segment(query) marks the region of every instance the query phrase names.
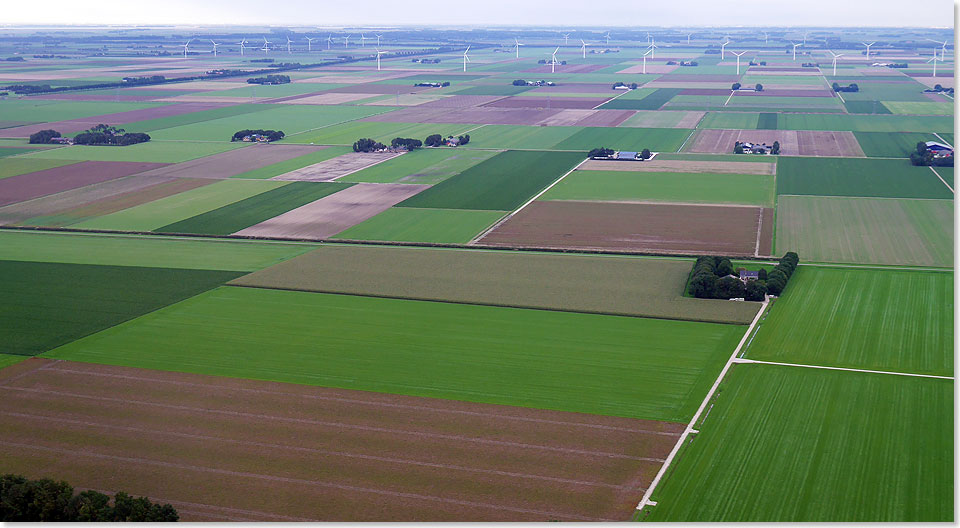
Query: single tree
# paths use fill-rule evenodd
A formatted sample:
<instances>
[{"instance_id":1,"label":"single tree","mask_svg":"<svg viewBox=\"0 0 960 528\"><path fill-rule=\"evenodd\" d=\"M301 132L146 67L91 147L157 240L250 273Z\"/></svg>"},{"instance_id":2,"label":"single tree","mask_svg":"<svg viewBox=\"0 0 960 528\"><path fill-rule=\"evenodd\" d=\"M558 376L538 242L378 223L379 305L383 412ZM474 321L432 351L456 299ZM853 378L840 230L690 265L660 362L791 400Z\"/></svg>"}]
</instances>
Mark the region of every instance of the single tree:
<instances>
[{"instance_id":1,"label":"single tree","mask_svg":"<svg viewBox=\"0 0 960 528\"><path fill-rule=\"evenodd\" d=\"M776 155L780 154L780 145L778 141L774 141L774 142L771 148L771 154Z\"/></svg>"},{"instance_id":2,"label":"single tree","mask_svg":"<svg viewBox=\"0 0 960 528\"><path fill-rule=\"evenodd\" d=\"M641 158L645 160L650 159L651 155L650 149L644 148L641 153Z\"/></svg>"},{"instance_id":3,"label":"single tree","mask_svg":"<svg viewBox=\"0 0 960 528\"><path fill-rule=\"evenodd\" d=\"M755 86L755 91L759 92L763 91L763 85L759 83L758 82Z\"/></svg>"}]
</instances>

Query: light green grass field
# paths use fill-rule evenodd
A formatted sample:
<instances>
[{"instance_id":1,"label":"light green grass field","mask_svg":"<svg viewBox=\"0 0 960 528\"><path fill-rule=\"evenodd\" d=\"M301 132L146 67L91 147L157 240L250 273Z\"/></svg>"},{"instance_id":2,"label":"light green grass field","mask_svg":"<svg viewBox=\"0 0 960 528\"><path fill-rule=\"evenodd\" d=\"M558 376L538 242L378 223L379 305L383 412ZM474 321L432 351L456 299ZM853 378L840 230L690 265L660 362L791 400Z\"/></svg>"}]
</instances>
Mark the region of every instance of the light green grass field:
<instances>
[{"instance_id":1,"label":"light green grass field","mask_svg":"<svg viewBox=\"0 0 960 528\"><path fill-rule=\"evenodd\" d=\"M452 209L433 209L402 207L393 207L375 216L338 234L334 238L361 240L394 241L465 244L478 234L501 218L507 212L499 211Z\"/></svg>"},{"instance_id":2,"label":"light green grass field","mask_svg":"<svg viewBox=\"0 0 960 528\"><path fill-rule=\"evenodd\" d=\"M432 184L438 183L496 155L498 151L486 151L444 148L436 149L420 149L348 175L338 180L348 182Z\"/></svg>"},{"instance_id":3,"label":"light green grass field","mask_svg":"<svg viewBox=\"0 0 960 528\"><path fill-rule=\"evenodd\" d=\"M748 347L745 357L770 361L949 376L953 376L954 323L953 278L951 273L938 272L848 269L802 266L791 278L790 286L772 308Z\"/></svg>"},{"instance_id":4,"label":"light green grass field","mask_svg":"<svg viewBox=\"0 0 960 528\"><path fill-rule=\"evenodd\" d=\"M775 255L795 250L804 261L921 266L953 267L953 221L954 209L952 200L932 200L799 196L782 196L778 197Z\"/></svg>"},{"instance_id":5,"label":"light green grass field","mask_svg":"<svg viewBox=\"0 0 960 528\"><path fill-rule=\"evenodd\" d=\"M157 130L170 128L246 114L269 110L271 106L260 104L238 104L234 105L177 115L129 123L119 126L130 132L150 132Z\"/></svg>"},{"instance_id":6,"label":"light green grass field","mask_svg":"<svg viewBox=\"0 0 960 528\"><path fill-rule=\"evenodd\" d=\"M247 145L243 143L179 142L150 141L150 142L121 147L113 146L93 146L75 145L63 148L47 150L29 154L23 156L33 159L44 159L98 161L121 161L167 163L178 163L227 151Z\"/></svg>"},{"instance_id":7,"label":"light green grass field","mask_svg":"<svg viewBox=\"0 0 960 528\"><path fill-rule=\"evenodd\" d=\"M572 173L542 196L540 200L650 201L693 203L720 203L756 205L772 208L775 196L773 175L765 175L647 172L607 171L587 171L580 170Z\"/></svg>"},{"instance_id":8,"label":"light green grass field","mask_svg":"<svg viewBox=\"0 0 960 528\"><path fill-rule=\"evenodd\" d=\"M33 122L48 122L68 120L163 106L163 103L135 102L103 102L46 100L33 98L10 98L6 100L0 100L0 114L3 120Z\"/></svg>"},{"instance_id":9,"label":"light green grass field","mask_svg":"<svg viewBox=\"0 0 960 528\"><path fill-rule=\"evenodd\" d=\"M231 179L218 182L96 218L77 223L70 227L80 229L100 229L130 231L150 231L186 219L291 183L280 181L242 180Z\"/></svg>"},{"instance_id":10,"label":"light green grass field","mask_svg":"<svg viewBox=\"0 0 960 528\"><path fill-rule=\"evenodd\" d=\"M758 124L759 117L759 113L753 112L709 112L701 122L698 128L713 129L756 129Z\"/></svg>"},{"instance_id":11,"label":"light green grass field","mask_svg":"<svg viewBox=\"0 0 960 528\"><path fill-rule=\"evenodd\" d=\"M688 420L744 330L742 326L364 297L224 286L54 350L45 357L245 378L259 379L469 401L672 421Z\"/></svg>"},{"instance_id":12,"label":"light green grass field","mask_svg":"<svg viewBox=\"0 0 960 528\"><path fill-rule=\"evenodd\" d=\"M246 172L235 175L233 178L250 179L267 179L334 158L353 151L346 147L329 147L310 152L310 153Z\"/></svg>"},{"instance_id":13,"label":"light green grass field","mask_svg":"<svg viewBox=\"0 0 960 528\"><path fill-rule=\"evenodd\" d=\"M785 130L818 130L841 131L908 132L953 132L953 116L920 116L851 114L841 115L788 113L779 116L778 129Z\"/></svg>"},{"instance_id":14,"label":"light green grass field","mask_svg":"<svg viewBox=\"0 0 960 528\"><path fill-rule=\"evenodd\" d=\"M954 115L954 103L950 102L935 102L927 100L919 102L889 101L882 101L882 104L890 110L894 114L938 115Z\"/></svg>"},{"instance_id":15,"label":"light green grass field","mask_svg":"<svg viewBox=\"0 0 960 528\"><path fill-rule=\"evenodd\" d=\"M897 102L914 102L931 101L921 93L927 87L917 82L899 83L871 82L869 76L862 81L858 83L859 92L846 92L842 94L845 100L855 101L868 100L875 100ZM849 84L845 82L840 84Z\"/></svg>"},{"instance_id":16,"label":"light green grass field","mask_svg":"<svg viewBox=\"0 0 960 528\"><path fill-rule=\"evenodd\" d=\"M581 127L543 127L508 125L487 125L470 133L471 139L469 146L473 148L521 149L549 149L580 131Z\"/></svg>"},{"instance_id":17,"label":"light green grass field","mask_svg":"<svg viewBox=\"0 0 960 528\"><path fill-rule=\"evenodd\" d=\"M902 157L907 158L911 153L916 151L917 142L934 141L939 141L934 134L917 132L913 133L867 132L853 132L856 138L865 154L869 157Z\"/></svg>"},{"instance_id":18,"label":"light green grass field","mask_svg":"<svg viewBox=\"0 0 960 528\"><path fill-rule=\"evenodd\" d=\"M659 503L649 509L649 521L718 522L952 522L954 518L953 381L766 365L735 365L726 379L706 420L697 427L700 432L682 452L652 498Z\"/></svg>"},{"instance_id":19,"label":"light green grass field","mask_svg":"<svg viewBox=\"0 0 960 528\"><path fill-rule=\"evenodd\" d=\"M163 267L212 270L253 271L273 265L316 248L316 244L258 242L241 240L216 240L196 238L173 238L167 237L73 233L36 232L0 230L0 259L5 260L150 267Z\"/></svg>"},{"instance_id":20,"label":"light green grass field","mask_svg":"<svg viewBox=\"0 0 960 528\"><path fill-rule=\"evenodd\" d=\"M0 353L0 369L17 363L24 360L29 356L6 354Z\"/></svg>"},{"instance_id":21,"label":"light green grass field","mask_svg":"<svg viewBox=\"0 0 960 528\"><path fill-rule=\"evenodd\" d=\"M451 135L460 135L478 125L448 124L426 124L355 121L338 125L334 125L294 135L288 135L284 142L317 144L322 145L351 145L360 138L371 138L387 144L395 137L409 137L423 140L427 136L432 134Z\"/></svg>"},{"instance_id":22,"label":"light green grass field","mask_svg":"<svg viewBox=\"0 0 960 528\"><path fill-rule=\"evenodd\" d=\"M73 160L41 159L17 156L17 157L0 159L0 179L42 170L68 165L77 162Z\"/></svg>"}]
</instances>

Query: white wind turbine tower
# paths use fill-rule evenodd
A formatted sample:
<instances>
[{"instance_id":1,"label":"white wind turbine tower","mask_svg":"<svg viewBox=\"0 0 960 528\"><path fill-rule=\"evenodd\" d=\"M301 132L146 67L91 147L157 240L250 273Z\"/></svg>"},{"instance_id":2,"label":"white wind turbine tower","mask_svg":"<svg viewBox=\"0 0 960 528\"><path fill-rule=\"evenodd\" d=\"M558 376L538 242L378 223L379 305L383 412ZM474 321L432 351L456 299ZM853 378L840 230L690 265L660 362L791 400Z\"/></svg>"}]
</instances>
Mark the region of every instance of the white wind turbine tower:
<instances>
[{"instance_id":1,"label":"white wind turbine tower","mask_svg":"<svg viewBox=\"0 0 960 528\"><path fill-rule=\"evenodd\" d=\"M519 59L519 47L523 45L519 42L518 38L515 37L515 42L516 58Z\"/></svg>"},{"instance_id":2,"label":"white wind turbine tower","mask_svg":"<svg viewBox=\"0 0 960 528\"><path fill-rule=\"evenodd\" d=\"M242 57L244 54L245 47L245 43L247 42L245 38L243 38L239 44L240 46L240 53Z\"/></svg>"},{"instance_id":3,"label":"white wind turbine tower","mask_svg":"<svg viewBox=\"0 0 960 528\"><path fill-rule=\"evenodd\" d=\"M328 33L328 38L326 39L327 45L327 46L328 51L331 47L333 40L332 35L329 35Z\"/></svg>"},{"instance_id":4,"label":"white wind turbine tower","mask_svg":"<svg viewBox=\"0 0 960 528\"><path fill-rule=\"evenodd\" d=\"M210 42L211 42L213 46L213 50L212 50L215 57L217 56L218 52L217 48L220 44L211 39L210 38Z\"/></svg>"},{"instance_id":5,"label":"white wind turbine tower","mask_svg":"<svg viewBox=\"0 0 960 528\"><path fill-rule=\"evenodd\" d=\"M802 45L805 46L806 42L806 38L807 38L809 32L804 32L802 41Z\"/></svg>"},{"instance_id":6,"label":"white wind turbine tower","mask_svg":"<svg viewBox=\"0 0 960 528\"><path fill-rule=\"evenodd\" d=\"M643 58L643 66L642 73L646 75L646 56L654 51L652 49L648 49L644 54L642 58Z\"/></svg>"},{"instance_id":7,"label":"white wind turbine tower","mask_svg":"<svg viewBox=\"0 0 960 528\"><path fill-rule=\"evenodd\" d=\"M380 39L381 39L383 35L381 34L376 34L377 41L377 45L378 49L380 45Z\"/></svg>"},{"instance_id":8,"label":"white wind turbine tower","mask_svg":"<svg viewBox=\"0 0 960 528\"><path fill-rule=\"evenodd\" d=\"M689 45L691 43L690 39L692 35L693 34L688 34L686 35L687 39L687 44Z\"/></svg>"},{"instance_id":9,"label":"white wind turbine tower","mask_svg":"<svg viewBox=\"0 0 960 528\"><path fill-rule=\"evenodd\" d=\"M370 39L366 37L365 36L362 32L361 34L360 40L361 42L361 47L364 47L364 44L365 40Z\"/></svg>"},{"instance_id":10,"label":"white wind turbine tower","mask_svg":"<svg viewBox=\"0 0 960 528\"><path fill-rule=\"evenodd\" d=\"M843 54L837 54L832 51L833 50L828 50L828 51L833 57L833 76L837 75L836 71L837 65L837 60L838 58L843 56Z\"/></svg>"},{"instance_id":11,"label":"white wind turbine tower","mask_svg":"<svg viewBox=\"0 0 960 528\"><path fill-rule=\"evenodd\" d=\"M655 58L655 49L659 47L655 44L655 40L652 39L648 48L648 49L651 53L651 59Z\"/></svg>"},{"instance_id":12,"label":"white wind turbine tower","mask_svg":"<svg viewBox=\"0 0 960 528\"><path fill-rule=\"evenodd\" d=\"M646 32L646 39L649 45L650 41L651 43L652 36L649 32Z\"/></svg>"},{"instance_id":13,"label":"white wind turbine tower","mask_svg":"<svg viewBox=\"0 0 960 528\"><path fill-rule=\"evenodd\" d=\"M471 46L469 44L463 54L463 71L466 72L467 70L467 63L470 62L468 55L469 50Z\"/></svg>"},{"instance_id":14,"label":"white wind turbine tower","mask_svg":"<svg viewBox=\"0 0 960 528\"><path fill-rule=\"evenodd\" d=\"M377 49L376 55L377 65L377 71L380 71L381 69L380 59L382 54L387 53L384 51L380 51L382 50Z\"/></svg>"},{"instance_id":15,"label":"white wind turbine tower","mask_svg":"<svg viewBox=\"0 0 960 528\"><path fill-rule=\"evenodd\" d=\"M802 46L802 43L792 43L793 49L793 61L796 61L796 51L798 47Z\"/></svg>"},{"instance_id":16,"label":"white wind turbine tower","mask_svg":"<svg viewBox=\"0 0 960 528\"><path fill-rule=\"evenodd\" d=\"M288 54L291 54L292 53L291 48L291 42L292 42L289 36L286 37L287 43L287 48Z\"/></svg>"},{"instance_id":17,"label":"white wind turbine tower","mask_svg":"<svg viewBox=\"0 0 960 528\"><path fill-rule=\"evenodd\" d=\"M562 35L564 39L564 45L567 45L570 34L568 33L564 34L562 34Z\"/></svg>"},{"instance_id":18,"label":"white wind turbine tower","mask_svg":"<svg viewBox=\"0 0 960 528\"><path fill-rule=\"evenodd\" d=\"M312 50L312 40L316 40L318 38L305 37L305 38L308 42L308 52L311 52Z\"/></svg>"},{"instance_id":19,"label":"white wind turbine tower","mask_svg":"<svg viewBox=\"0 0 960 528\"><path fill-rule=\"evenodd\" d=\"M738 53L734 52L730 52L737 57L737 75L741 74L740 73L740 57L744 54L748 52L750 50L745 50Z\"/></svg>"},{"instance_id":20,"label":"white wind turbine tower","mask_svg":"<svg viewBox=\"0 0 960 528\"><path fill-rule=\"evenodd\" d=\"M611 37L609 31L608 30L604 36L606 40L606 45L610 46L609 45L610 39Z\"/></svg>"},{"instance_id":21,"label":"white wind turbine tower","mask_svg":"<svg viewBox=\"0 0 960 528\"><path fill-rule=\"evenodd\" d=\"M875 42L867 43L865 42L860 43L863 44L866 48L866 57L868 61L870 57L870 48L873 44L877 43Z\"/></svg>"},{"instance_id":22,"label":"white wind turbine tower","mask_svg":"<svg viewBox=\"0 0 960 528\"><path fill-rule=\"evenodd\" d=\"M939 58L938 59L936 52L936 48L934 48L933 51L933 55L931 59L925 62L929 63L933 61L933 70L932 77L936 77L936 64L938 60L943 60Z\"/></svg>"},{"instance_id":23,"label":"white wind turbine tower","mask_svg":"<svg viewBox=\"0 0 960 528\"><path fill-rule=\"evenodd\" d=\"M722 43L721 44L721 60L723 60L725 56L725 46L731 43L732 42L729 38L725 38L727 39Z\"/></svg>"},{"instance_id":24,"label":"white wind turbine tower","mask_svg":"<svg viewBox=\"0 0 960 528\"><path fill-rule=\"evenodd\" d=\"M942 62L945 58L946 45L950 41L946 40L942 42L941 55L940 61L941 60ZM926 40L940 44L941 42L939 41L927 38Z\"/></svg>"},{"instance_id":25,"label":"white wind turbine tower","mask_svg":"<svg viewBox=\"0 0 960 528\"><path fill-rule=\"evenodd\" d=\"M264 50L265 55L268 54L269 50L270 50L269 46L270 42L264 36L264 43L262 49L263 52Z\"/></svg>"},{"instance_id":26,"label":"white wind turbine tower","mask_svg":"<svg viewBox=\"0 0 960 528\"><path fill-rule=\"evenodd\" d=\"M769 43L768 42L768 32L763 32L763 34L765 38L765 44Z\"/></svg>"},{"instance_id":27,"label":"white wind turbine tower","mask_svg":"<svg viewBox=\"0 0 960 528\"><path fill-rule=\"evenodd\" d=\"M559 45L552 54L551 63L551 73L555 73L555 67L558 62L556 58L556 54L559 50Z\"/></svg>"},{"instance_id":28,"label":"white wind turbine tower","mask_svg":"<svg viewBox=\"0 0 960 528\"><path fill-rule=\"evenodd\" d=\"M188 50L189 43L192 42L193 39L189 39L184 45L183 43L183 57L186 58L187 58Z\"/></svg>"},{"instance_id":29,"label":"white wind turbine tower","mask_svg":"<svg viewBox=\"0 0 960 528\"><path fill-rule=\"evenodd\" d=\"M585 41L582 38L581 40L582 45L581 47L582 55L585 60L586 57L586 49L587 45Z\"/></svg>"},{"instance_id":30,"label":"white wind turbine tower","mask_svg":"<svg viewBox=\"0 0 960 528\"><path fill-rule=\"evenodd\" d=\"M344 47L347 48L348 46L348 40L350 36L351 35L346 35L344 38Z\"/></svg>"}]
</instances>

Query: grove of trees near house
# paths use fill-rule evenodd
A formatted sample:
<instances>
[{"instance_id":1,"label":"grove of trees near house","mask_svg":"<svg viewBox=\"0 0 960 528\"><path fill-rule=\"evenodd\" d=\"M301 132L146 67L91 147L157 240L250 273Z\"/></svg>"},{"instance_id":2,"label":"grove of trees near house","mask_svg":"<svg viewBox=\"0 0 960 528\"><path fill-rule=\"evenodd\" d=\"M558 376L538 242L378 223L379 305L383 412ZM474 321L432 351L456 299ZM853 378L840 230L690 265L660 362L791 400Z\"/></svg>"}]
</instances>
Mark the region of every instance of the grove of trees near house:
<instances>
[{"instance_id":1,"label":"grove of trees near house","mask_svg":"<svg viewBox=\"0 0 960 528\"><path fill-rule=\"evenodd\" d=\"M50 143L52 139L62 137L58 131L50 129L44 129L30 135L29 138L29 144L46 144Z\"/></svg>"},{"instance_id":2,"label":"grove of trees near house","mask_svg":"<svg viewBox=\"0 0 960 528\"><path fill-rule=\"evenodd\" d=\"M354 152L373 152L385 149L386 145L369 138L361 138L354 143L352 147Z\"/></svg>"},{"instance_id":3,"label":"grove of trees near house","mask_svg":"<svg viewBox=\"0 0 960 528\"><path fill-rule=\"evenodd\" d=\"M96 145L125 146L150 141L150 136L145 133L126 132L125 130L103 124L99 124L91 128L74 136L74 143L78 145Z\"/></svg>"},{"instance_id":4,"label":"grove of trees near house","mask_svg":"<svg viewBox=\"0 0 960 528\"><path fill-rule=\"evenodd\" d=\"M766 294L779 296L795 271L800 259L796 252L788 252L779 261L772 271L768 272L762 268L758 273L758 279L744 282L735 276L736 271L729 258L713 256L701 256L694 262L688 292L698 298L724 299L743 298L748 301L763 301Z\"/></svg>"}]
</instances>

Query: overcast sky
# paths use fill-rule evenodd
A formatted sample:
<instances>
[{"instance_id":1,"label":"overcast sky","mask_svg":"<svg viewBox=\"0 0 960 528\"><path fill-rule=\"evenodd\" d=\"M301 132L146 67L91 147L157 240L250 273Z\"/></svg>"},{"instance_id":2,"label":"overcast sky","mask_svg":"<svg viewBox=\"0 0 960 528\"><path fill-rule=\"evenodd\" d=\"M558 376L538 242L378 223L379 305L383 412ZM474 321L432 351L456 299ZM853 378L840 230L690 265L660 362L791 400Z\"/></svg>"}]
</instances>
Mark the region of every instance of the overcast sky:
<instances>
[{"instance_id":1,"label":"overcast sky","mask_svg":"<svg viewBox=\"0 0 960 528\"><path fill-rule=\"evenodd\" d=\"M426 1L362 0L357 2L322 0L39 0L9 0L2 9L0 24L223 24L356 26L425 25L648 26L707 26L730 25L759 26L890 26L953 27L954 0L766 0L756 1L702 0L602 0L596 3L583 0L431 0Z\"/></svg>"}]
</instances>

